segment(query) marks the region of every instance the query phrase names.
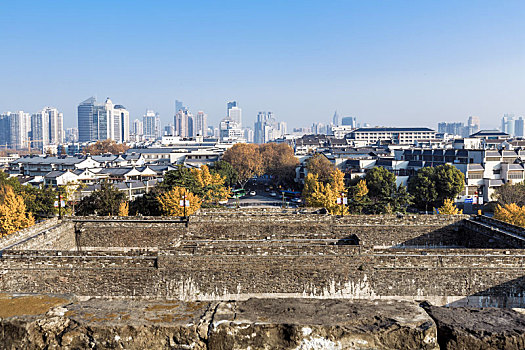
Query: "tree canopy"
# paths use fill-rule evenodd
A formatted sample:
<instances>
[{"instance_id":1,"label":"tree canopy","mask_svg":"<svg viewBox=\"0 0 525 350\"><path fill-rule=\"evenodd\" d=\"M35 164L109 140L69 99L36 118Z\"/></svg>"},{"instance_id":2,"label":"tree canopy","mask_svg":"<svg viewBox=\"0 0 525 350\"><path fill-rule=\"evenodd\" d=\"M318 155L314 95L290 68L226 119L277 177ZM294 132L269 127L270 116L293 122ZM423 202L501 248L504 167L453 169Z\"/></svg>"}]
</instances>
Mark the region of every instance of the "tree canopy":
<instances>
[{"instance_id":1,"label":"tree canopy","mask_svg":"<svg viewBox=\"0 0 525 350\"><path fill-rule=\"evenodd\" d=\"M115 155L123 153L129 149L129 146L122 143L117 143L111 139L107 139L105 140L100 140L84 148L83 149L83 153L86 154L97 155L110 153Z\"/></svg>"},{"instance_id":2,"label":"tree canopy","mask_svg":"<svg viewBox=\"0 0 525 350\"><path fill-rule=\"evenodd\" d=\"M327 183L330 179L331 174L335 169L335 165L328 160L324 155L319 153L315 153L312 157L307 160L306 166L308 173L317 174L319 181Z\"/></svg>"},{"instance_id":3,"label":"tree canopy","mask_svg":"<svg viewBox=\"0 0 525 350\"><path fill-rule=\"evenodd\" d=\"M106 182L102 182L99 189L95 190L91 195L83 198L76 207L76 214L82 216L90 215L109 216L114 216L119 213L121 204L125 199L125 194L121 191L120 191L111 184Z\"/></svg>"},{"instance_id":4,"label":"tree canopy","mask_svg":"<svg viewBox=\"0 0 525 350\"><path fill-rule=\"evenodd\" d=\"M263 174L264 170L263 162L261 156L258 145L254 144L237 143L225 152L222 159L230 164L238 174L237 179L238 184L243 188L250 179L255 176L259 176Z\"/></svg>"},{"instance_id":5,"label":"tree canopy","mask_svg":"<svg viewBox=\"0 0 525 350\"><path fill-rule=\"evenodd\" d=\"M523 182L515 184L511 182L508 182L503 185L497 188L494 193L492 197L500 206L505 206L505 205L514 203L520 206L525 206L525 183Z\"/></svg>"},{"instance_id":6,"label":"tree canopy","mask_svg":"<svg viewBox=\"0 0 525 350\"><path fill-rule=\"evenodd\" d=\"M19 230L34 225L34 220L32 214L27 212L23 198L15 193L10 185L2 185L0 188L0 236L9 235Z\"/></svg>"},{"instance_id":7,"label":"tree canopy","mask_svg":"<svg viewBox=\"0 0 525 350\"><path fill-rule=\"evenodd\" d=\"M273 177L276 184L287 185L291 185L294 181L296 168L299 164L299 160L295 157L293 148L286 144L282 143L279 144L275 143L267 143L259 146L259 150L263 165L264 173Z\"/></svg>"},{"instance_id":8,"label":"tree canopy","mask_svg":"<svg viewBox=\"0 0 525 350\"><path fill-rule=\"evenodd\" d=\"M366 211L372 213L381 213L402 212L406 211L407 206L411 204L411 197L403 185L396 186L396 176L383 167L373 167L365 176L366 185L368 190L368 196L371 202L366 206Z\"/></svg>"},{"instance_id":9,"label":"tree canopy","mask_svg":"<svg viewBox=\"0 0 525 350\"><path fill-rule=\"evenodd\" d=\"M176 186L170 190L158 196L158 199L164 215L171 216L189 216L196 212L200 208L202 201L199 197L190 192L184 188ZM183 204L187 205L181 205L182 198L185 198Z\"/></svg>"},{"instance_id":10,"label":"tree canopy","mask_svg":"<svg viewBox=\"0 0 525 350\"><path fill-rule=\"evenodd\" d=\"M464 188L465 180L463 173L453 166L448 164L435 167L425 167L419 170L415 176L413 176L408 185L409 192L414 196L414 201L418 208L427 210L428 206L434 207L438 207L444 204L445 199L454 199L458 194L462 192Z\"/></svg>"}]
</instances>

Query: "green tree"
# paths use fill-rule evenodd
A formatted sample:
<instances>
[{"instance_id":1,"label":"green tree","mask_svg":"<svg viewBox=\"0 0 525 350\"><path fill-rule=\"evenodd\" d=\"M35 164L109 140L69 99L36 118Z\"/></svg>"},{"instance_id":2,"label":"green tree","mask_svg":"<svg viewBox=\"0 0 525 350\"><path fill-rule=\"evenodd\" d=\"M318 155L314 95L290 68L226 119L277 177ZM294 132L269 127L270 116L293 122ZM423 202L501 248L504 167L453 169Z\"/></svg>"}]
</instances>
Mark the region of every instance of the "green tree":
<instances>
[{"instance_id":1,"label":"green tree","mask_svg":"<svg viewBox=\"0 0 525 350\"><path fill-rule=\"evenodd\" d=\"M434 168L429 167L422 168L409 180L408 187L409 192L414 196L414 202L416 206L420 209L425 209L427 212L430 204L430 208L434 207L436 203L438 195L434 178Z\"/></svg>"},{"instance_id":2,"label":"green tree","mask_svg":"<svg viewBox=\"0 0 525 350\"><path fill-rule=\"evenodd\" d=\"M315 153L312 157L307 160L306 166L308 173L316 174L321 182L327 183L330 179L330 175L335 169L335 165L328 160L324 155L319 153Z\"/></svg>"},{"instance_id":3,"label":"green tree","mask_svg":"<svg viewBox=\"0 0 525 350\"><path fill-rule=\"evenodd\" d=\"M455 167L449 164L445 164L440 166L435 167L435 174L436 190L438 194L437 199L438 204L441 205L443 204L445 199L453 199L459 195L464 189L465 183L465 178L463 173Z\"/></svg>"},{"instance_id":4,"label":"green tree","mask_svg":"<svg viewBox=\"0 0 525 350\"><path fill-rule=\"evenodd\" d=\"M411 204L411 197L404 186L397 187L395 175L382 167L374 167L366 174L365 178L368 191L368 195L371 201L366 210L372 213L391 213L395 211L405 212L407 206Z\"/></svg>"},{"instance_id":5,"label":"green tree","mask_svg":"<svg viewBox=\"0 0 525 350\"><path fill-rule=\"evenodd\" d=\"M366 173L365 180L367 185L368 191L368 195L371 199L378 200L391 199L397 188L396 183L396 179L395 175L383 167L375 167Z\"/></svg>"},{"instance_id":6,"label":"green tree","mask_svg":"<svg viewBox=\"0 0 525 350\"><path fill-rule=\"evenodd\" d=\"M463 173L453 166L447 164L435 167L425 167L419 170L417 174L409 181L409 192L414 196L415 202L419 209L423 209L428 210L429 206L434 207L438 207L444 204L445 199L454 199L457 195L463 191L465 180Z\"/></svg>"},{"instance_id":7,"label":"green tree","mask_svg":"<svg viewBox=\"0 0 525 350\"><path fill-rule=\"evenodd\" d=\"M222 176L225 180L225 185L230 187L234 187L237 182L238 175L237 171L233 168L231 164L223 160L220 160L216 162L210 168L211 171L217 173Z\"/></svg>"},{"instance_id":8,"label":"green tree","mask_svg":"<svg viewBox=\"0 0 525 350\"><path fill-rule=\"evenodd\" d=\"M162 209L159 201L158 200L158 196L163 193L160 189L154 188L147 193L142 196L138 197L130 203L129 213L132 215L157 216L162 215Z\"/></svg>"},{"instance_id":9,"label":"green tree","mask_svg":"<svg viewBox=\"0 0 525 350\"><path fill-rule=\"evenodd\" d=\"M89 196L82 199L76 208L76 214L83 216L95 214L101 216L113 216L118 214L121 202L126 201L125 194L121 191L120 191L111 184L104 181L101 185L100 189L96 190Z\"/></svg>"}]
</instances>

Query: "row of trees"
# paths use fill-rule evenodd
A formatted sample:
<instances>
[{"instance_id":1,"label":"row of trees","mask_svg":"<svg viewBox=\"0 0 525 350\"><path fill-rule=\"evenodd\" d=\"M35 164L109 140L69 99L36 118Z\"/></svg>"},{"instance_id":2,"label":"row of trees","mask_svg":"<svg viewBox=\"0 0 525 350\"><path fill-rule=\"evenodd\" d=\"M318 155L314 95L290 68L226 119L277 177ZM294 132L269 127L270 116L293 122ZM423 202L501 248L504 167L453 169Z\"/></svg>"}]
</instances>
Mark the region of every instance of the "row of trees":
<instances>
[{"instance_id":1,"label":"row of trees","mask_svg":"<svg viewBox=\"0 0 525 350\"><path fill-rule=\"evenodd\" d=\"M222 159L231 166L237 175L236 179L238 185L244 188L247 182L255 176L260 176L265 174L273 177L275 184L290 187L294 187L295 170L299 163L298 159L295 157L293 149L289 145L285 144L268 143L259 145L255 144L236 144L225 152Z\"/></svg>"},{"instance_id":2,"label":"row of trees","mask_svg":"<svg viewBox=\"0 0 525 350\"><path fill-rule=\"evenodd\" d=\"M219 172L225 172L234 178L235 174L231 168L221 163L217 170L211 170L205 165L198 169L189 169L180 164L177 169L166 173L162 182L150 192L136 199L130 203L127 202L125 193L115 188L112 184L102 183L100 188L81 200L76 209L76 215L92 215L111 216L115 215L124 216L130 214L151 216L165 215L176 216L191 215L202 206L215 206L230 196L230 189L226 182L226 177ZM183 204L188 204L180 206L181 200L184 200Z\"/></svg>"},{"instance_id":3,"label":"row of trees","mask_svg":"<svg viewBox=\"0 0 525 350\"><path fill-rule=\"evenodd\" d=\"M344 209L336 204L337 198L345 196L348 198L348 211L352 213L382 213L405 212L407 207L414 204L420 209L436 208L440 206L445 213L454 211L447 200L455 198L464 188L464 175L454 167L449 165L444 165L432 168L422 168L411 180L408 185L408 190L404 185L397 186L395 175L383 167L375 167L368 171L364 179L349 179L345 185L342 174L324 155L316 154L307 161L307 173L303 195L308 205L316 207L324 207L333 213L342 213Z\"/></svg>"}]
</instances>

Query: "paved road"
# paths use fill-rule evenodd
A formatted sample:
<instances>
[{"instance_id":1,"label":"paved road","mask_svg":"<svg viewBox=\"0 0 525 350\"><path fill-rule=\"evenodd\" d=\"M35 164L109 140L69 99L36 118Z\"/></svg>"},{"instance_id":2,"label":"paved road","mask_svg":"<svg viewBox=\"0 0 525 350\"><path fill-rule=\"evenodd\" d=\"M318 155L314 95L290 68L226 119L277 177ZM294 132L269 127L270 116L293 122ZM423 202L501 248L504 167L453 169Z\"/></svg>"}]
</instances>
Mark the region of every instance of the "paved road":
<instances>
[{"instance_id":1,"label":"paved road","mask_svg":"<svg viewBox=\"0 0 525 350\"><path fill-rule=\"evenodd\" d=\"M241 198L240 198L238 202L240 206L273 206L273 207L282 205L282 200L278 197L272 197L264 191L264 195L258 194L254 196L247 195ZM236 199L231 199L228 201L228 205L234 206L238 204ZM293 203L288 203L288 205L293 205Z\"/></svg>"}]
</instances>

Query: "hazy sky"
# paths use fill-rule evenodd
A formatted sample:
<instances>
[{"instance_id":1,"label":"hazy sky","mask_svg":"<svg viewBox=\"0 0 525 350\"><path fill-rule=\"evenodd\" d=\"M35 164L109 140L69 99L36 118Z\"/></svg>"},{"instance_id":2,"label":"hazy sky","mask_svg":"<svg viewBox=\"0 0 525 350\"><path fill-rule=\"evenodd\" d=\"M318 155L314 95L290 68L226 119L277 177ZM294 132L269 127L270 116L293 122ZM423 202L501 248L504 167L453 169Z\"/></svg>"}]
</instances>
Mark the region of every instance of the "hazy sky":
<instances>
[{"instance_id":1,"label":"hazy sky","mask_svg":"<svg viewBox=\"0 0 525 350\"><path fill-rule=\"evenodd\" d=\"M252 126L258 110L272 110L278 119L288 121L289 127L308 126L317 121L328 122L336 109L342 116L351 115L374 125L425 126L436 127L437 121L466 121L469 115L479 115L484 128L497 126L503 113L525 114L525 1L415 1L254 1L79 1L43 1L1 0L0 7L0 112L19 109L32 113L47 105L58 107L65 115L65 127L76 126L76 110L78 103L93 95L103 101L108 95L113 101L128 108L132 119L140 118L147 108L159 111L163 123L172 122L175 99L182 100L192 111L203 110L209 114L209 123L215 124L224 116L227 100L237 100L243 110L244 124Z\"/></svg>"}]
</instances>

